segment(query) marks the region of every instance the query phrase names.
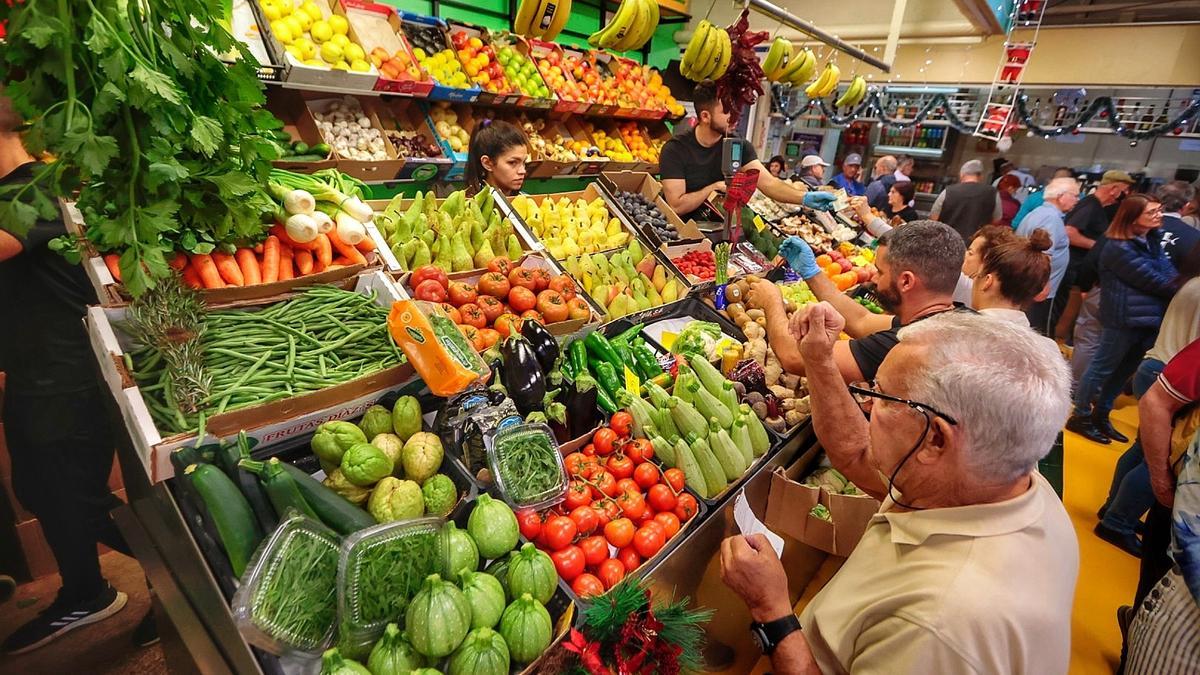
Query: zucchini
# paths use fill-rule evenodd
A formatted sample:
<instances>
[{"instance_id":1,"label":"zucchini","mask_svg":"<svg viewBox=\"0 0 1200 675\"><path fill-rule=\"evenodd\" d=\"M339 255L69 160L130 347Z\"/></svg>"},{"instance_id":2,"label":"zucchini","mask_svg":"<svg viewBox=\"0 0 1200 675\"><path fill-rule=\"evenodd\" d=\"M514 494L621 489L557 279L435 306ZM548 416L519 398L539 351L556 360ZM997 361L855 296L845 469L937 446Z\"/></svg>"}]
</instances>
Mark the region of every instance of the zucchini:
<instances>
[{"instance_id":1,"label":"zucchini","mask_svg":"<svg viewBox=\"0 0 1200 675\"><path fill-rule=\"evenodd\" d=\"M310 476L302 470L284 461L279 464L294 480L296 485L306 502L324 523L339 534L349 534L377 524L374 518L365 511Z\"/></svg>"},{"instance_id":2,"label":"zucchini","mask_svg":"<svg viewBox=\"0 0 1200 675\"><path fill-rule=\"evenodd\" d=\"M654 454L666 468L674 468L676 465L674 446L660 436L655 436L650 439L654 450Z\"/></svg>"},{"instance_id":3,"label":"zucchini","mask_svg":"<svg viewBox=\"0 0 1200 675\"><path fill-rule=\"evenodd\" d=\"M182 476L188 467L193 464L209 463L204 458L202 453L196 447L190 446L186 446L177 449L170 454L169 459L177 476Z\"/></svg>"},{"instance_id":4,"label":"zucchini","mask_svg":"<svg viewBox=\"0 0 1200 675\"><path fill-rule=\"evenodd\" d=\"M244 458L249 458L249 446L243 431L236 444L221 443L215 451L215 464L224 471L239 489L249 504L257 522L264 533L272 532L278 524L277 516L257 477L239 466L239 461Z\"/></svg>"},{"instance_id":5,"label":"zucchini","mask_svg":"<svg viewBox=\"0 0 1200 675\"><path fill-rule=\"evenodd\" d=\"M291 155L301 155L310 154L310 146L306 143L302 141L295 141L291 147Z\"/></svg>"},{"instance_id":6,"label":"zucchini","mask_svg":"<svg viewBox=\"0 0 1200 675\"><path fill-rule=\"evenodd\" d=\"M185 469L184 476L203 503L216 529L217 537L225 551L235 576L240 578L263 537L250 506L233 481L217 467L209 464L194 464Z\"/></svg>"},{"instance_id":7,"label":"zucchini","mask_svg":"<svg viewBox=\"0 0 1200 675\"><path fill-rule=\"evenodd\" d=\"M332 150L331 145L321 142L312 145L309 149L309 154L320 155L322 159L323 159L328 157Z\"/></svg>"},{"instance_id":8,"label":"zucchini","mask_svg":"<svg viewBox=\"0 0 1200 675\"><path fill-rule=\"evenodd\" d=\"M741 453L733 444L732 439L726 431L718 426L715 418L710 418L709 446L721 466L728 481L733 481L741 477L748 467Z\"/></svg>"},{"instance_id":9,"label":"zucchini","mask_svg":"<svg viewBox=\"0 0 1200 675\"><path fill-rule=\"evenodd\" d=\"M287 162L311 162L322 161L328 158L328 155L318 155L310 152L303 154L296 154L285 156L280 158L280 161Z\"/></svg>"},{"instance_id":10,"label":"zucchini","mask_svg":"<svg viewBox=\"0 0 1200 675\"><path fill-rule=\"evenodd\" d=\"M285 518L290 509L316 520L320 519L301 494L294 478L281 468L281 462L276 458L271 458L267 463L246 458L239 461L239 467L257 476L276 513Z\"/></svg>"},{"instance_id":11,"label":"zucchini","mask_svg":"<svg viewBox=\"0 0 1200 675\"><path fill-rule=\"evenodd\" d=\"M703 473L688 443L682 439L678 439L673 448L676 466L684 472L685 484L703 498L708 496L708 488Z\"/></svg>"},{"instance_id":12,"label":"zucchini","mask_svg":"<svg viewBox=\"0 0 1200 675\"><path fill-rule=\"evenodd\" d=\"M688 439L691 451L699 466L708 490L704 497L711 499L724 490L728 483L725 477L725 473L706 440L689 435Z\"/></svg>"}]
</instances>

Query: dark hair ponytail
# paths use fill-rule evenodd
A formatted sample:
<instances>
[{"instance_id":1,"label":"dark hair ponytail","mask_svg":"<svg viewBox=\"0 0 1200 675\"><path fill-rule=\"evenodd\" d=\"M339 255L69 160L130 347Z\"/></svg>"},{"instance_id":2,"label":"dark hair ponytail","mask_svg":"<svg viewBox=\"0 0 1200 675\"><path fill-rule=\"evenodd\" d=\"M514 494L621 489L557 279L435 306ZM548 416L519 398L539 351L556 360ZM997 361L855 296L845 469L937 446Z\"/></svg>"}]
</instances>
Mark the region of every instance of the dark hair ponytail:
<instances>
[{"instance_id":1,"label":"dark hair ponytail","mask_svg":"<svg viewBox=\"0 0 1200 675\"><path fill-rule=\"evenodd\" d=\"M479 192L486 182L486 171L482 164L482 159L485 155L494 161L505 152L512 148L526 145L527 140L523 132L513 124L502 120L485 120L475 131L470 140L464 179L470 195Z\"/></svg>"}]
</instances>

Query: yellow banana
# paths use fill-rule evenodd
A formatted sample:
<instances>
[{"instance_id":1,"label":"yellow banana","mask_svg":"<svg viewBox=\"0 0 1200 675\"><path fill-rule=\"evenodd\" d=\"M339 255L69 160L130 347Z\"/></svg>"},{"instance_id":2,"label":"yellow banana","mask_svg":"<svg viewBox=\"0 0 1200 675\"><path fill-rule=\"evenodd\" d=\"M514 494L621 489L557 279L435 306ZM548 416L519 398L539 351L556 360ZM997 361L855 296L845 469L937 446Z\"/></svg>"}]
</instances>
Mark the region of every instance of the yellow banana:
<instances>
[{"instance_id":1,"label":"yellow banana","mask_svg":"<svg viewBox=\"0 0 1200 675\"><path fill-rule=\"evenodd\" d=\"M617 51L627 51L631 49L643 27L644 22L648 19L648 10L645 0L623 0L632 4L633 11L623 35L616 39L611 48Z\"/></svg>"},{"instance_id":2,"label":"yellow banana","mask_svg":"<svg viewBox=\"0 0 1200 675\"><path fill-rule=\"evenodd\" d=\"M789 64L791 58L792 48L791 43L781 38L777 37L773 41L766 57L762 65L763 72L769 80L775 81L781 70Z\"/></svg>"},{"instance_id":3,"label":"yellow banana","mask_svg":"<svg viewBox=\"0 0 1200 675\"><path fill-rule=\"evenodd\" d=\"M699 80L709 79L709 74L715 65L713 57L714 53L719 49L719 36L716 34L723 29L711 24L706 32L704 41L700 52L695 61L695 66L693 72L698 76Z\"/></svg>"},{"instance_id":4,"label":"yellow banana","mask_svg":"<svg viewBox=\"0 0 1200 675\"><path fill-rule=\"evenodd\" d=\"M826 86L832 74L830 66L832 64L827 64L819 77L805 89L805 94L810 98L820 98L820 93Z\"/></svg>"},{"instance_id":5,"label":"yellow banana","mask_svg":"<svg viewBox=\"0 0 1200 675\"><path fill-rule=\"evenodd\" d=\"M523 35L531 36L530 27L537 9L540 7L541 0L522 0L519 6L518 11L513 24L513 32Z\"/></svg>"},{"instance_id":6,"label":"yellow banana","mask_svg":"<svg viewBox=\"0 0 1200 675\"><path fill-rule=\"evenodd\" d=\"M836 90L840 75L840 70L836 64L829 64L828 67L832 74L826 85L819 94L820 97L825 97L830 95Z\"/></svg>"},{"instance_id":7,"label":"yellow banana","mask_svg":"<svg viewBox=\"0 0 1200 675\"><path fill-rule=\"evenodd\" d=\"M728 31L722 30L720 36L721 40L717 66L710 75L710 79L720 79L725 73L729 66L731 61L732 49L731 40L729 36Z\"/></svg>"},{"instance_id":8,"label":"yellow banana","mask_svg":"<svg viewBox=\"0 0 1200 675\"><path fill-rule=\"evenodd\" d=\"M786 81L791 82L795 73L804 68L811 54L811 50L805 49L794 55L785 66L779 72L777 78L780 81Z\"/></svg>"},{"instance_id":9,"label":"yellow banana","mask_svg":"<svg viewBox=\"0 0 1200 675\"><path fill-rule=\"evenodd\" d=\"M865 79L860 76L855 76L852 80L845 93L835 102L835 106L839 107L848 106L854 106L861 102L866 92L866 84Z\"/></svg>"},{"instance_id":10,"label":"yellow banana","mask_svg":"<svg viewBox=\"0 0 1200 675\"><path fill-rule=\"evenodd\" d=\"M701 62L698 58L702 50L712 24L706 20L702 20L690 40L681 59L681 71L686 68L685 76L695 81L699 81L700 77L697 68Z\"/></svg>"},{"instance_id":11,"label":"yellow banana","mask_svg":"<svg viewBox=\"0 0 1200 675\"><path fill-rule=\"evenodd\" d=\"M787 81L794 86L799 86L811 79L815 72L816 68L816 59L815 55L811 50L806 48L794 58L802 58L803 61L799 68L793 70Z\"/></svg>"},{"instance_id":12,"label":"yellow banana","mask_svg":"<svg viewBox=\"0 0 1200 675\"><path fill-rule=\"evenodd\" d=\"M615 31L608 35L608 39L604 45L607 48L620 51L619 46L625 43L628 39L629 34L635 30L635 23L642 10L639 0L623 0L614 18Z\"/></svg>"},{"instance_id":13,"label":"yellow banana","mask_svg":"<svg viewBox=\"0 0 1200 675\"><path fill-rule=\"evenodd\" d=\"M542 39L548 41L555 40L565 25L570 16L572 5L572 0L557 0L553 15L549 25L542 34Z\"/></svg>"},{"instance_id":14,"label":"yellow banana","mask_svg":"<svg viewBox=\"0 0 1200 675\"><path fill-rule=\"evenodd\" d=\"M557 0L540 0L536 10L531 20L529 28L529 36L543 39L545 29L553 15L556 10Z\"/></svg>"},{"instance_id":15,"label":"yellow banana","mask_svg":"<svg viewBox=\"0 0 1200 675\"><path fill-rule=\"evenodd\" d=\"M618 39L624 36L629 24L631 16L635 13L633 0L623 0L613 18L605 27L589 36L589 44L595 47L611 48Z\"/></svg>"}]
</instances>

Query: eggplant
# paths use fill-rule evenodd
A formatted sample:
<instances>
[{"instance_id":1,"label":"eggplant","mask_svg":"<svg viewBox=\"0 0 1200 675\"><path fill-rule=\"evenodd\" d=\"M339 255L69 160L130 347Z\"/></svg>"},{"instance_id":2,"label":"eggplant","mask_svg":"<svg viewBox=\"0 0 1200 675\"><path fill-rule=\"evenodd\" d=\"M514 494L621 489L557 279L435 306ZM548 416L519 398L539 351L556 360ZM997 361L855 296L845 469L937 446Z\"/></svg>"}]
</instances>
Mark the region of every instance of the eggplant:
<instances>
[{"instance_id":1,"label":"eggplant","mask_svg":"<svg viewBox=\"0 0 1200 675\"><path fill-rule=\"evenodd\" d=\"M595 427L599 417L599 410L597 406L598 385L592 376L585 372L576 377L573 382L564 382L563 401L566 406L567 424L568 433L571 439L577 438Z\"/></svg>"},{"instance_id":2,"label":"eggplant","mask_svg":"<svg viewBox=\"0 0 1200 675\"><path fill-rule=\"evenodd\" d=\"M520 336L512 336L502 342L500 352L504 362L502 382L510 399L514 402L520 415L523 417L534 411L542 410L544 398L546 394L546 379L535 352L529 341Z\"/></svg>"},{"instance_id":3,"label":"eggplant","mask_svg":"<svg viewBox=\"0 0 1200 675\"><path fill-rule=\"evenodd\" d=\"M557 340L542 324L536 321L528 320L522 322L520 334L531 345L543 373L550 372L558 358L560 350Z\"/></svg>"}]
</instances>

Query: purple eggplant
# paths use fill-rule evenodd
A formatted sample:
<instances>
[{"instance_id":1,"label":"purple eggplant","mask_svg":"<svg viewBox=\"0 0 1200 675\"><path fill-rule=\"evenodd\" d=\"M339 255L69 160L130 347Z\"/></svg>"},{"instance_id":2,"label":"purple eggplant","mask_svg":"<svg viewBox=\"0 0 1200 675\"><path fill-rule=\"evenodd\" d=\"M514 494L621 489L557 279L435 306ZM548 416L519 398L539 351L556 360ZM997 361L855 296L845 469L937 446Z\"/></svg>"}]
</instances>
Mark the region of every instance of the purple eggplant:
<instances>
[{"instance_id":1,"label":"purple eggplant","mask_svg":"<svg viewBox=\"0 0 1200 675\"><path fill-rule=\"evenodd\" d=\"M542 410L544 398L547 392L546 379L535 352L529 341L520 336L513 336L504 340L500 345L499 351L504 362L502 382L509 397L515 404L520 415L525 416L534 411Z\"/></svg>"},{"instance_id":2,"label":"purple eggplant","mask_svg":"<svg viewBox=\"0 0 1200 675\"><path fill-rule=\"evenodd\" d=\"M521 336L527 340L532 347L543 372L549 374L558 358L560 349L556 339L541 323L531 320L522 321Z\"/></svg>"}]
</instances>

